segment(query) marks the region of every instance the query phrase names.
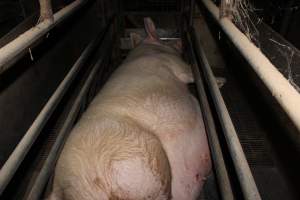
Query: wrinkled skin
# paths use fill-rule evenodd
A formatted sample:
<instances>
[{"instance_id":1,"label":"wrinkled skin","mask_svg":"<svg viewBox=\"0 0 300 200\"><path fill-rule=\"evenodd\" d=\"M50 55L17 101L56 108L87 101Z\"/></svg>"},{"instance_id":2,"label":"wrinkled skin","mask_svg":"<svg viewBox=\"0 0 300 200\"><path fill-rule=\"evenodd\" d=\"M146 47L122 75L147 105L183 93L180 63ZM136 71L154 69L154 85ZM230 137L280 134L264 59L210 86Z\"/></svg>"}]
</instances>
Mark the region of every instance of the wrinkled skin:
<instances>
[{"instance_id":1,"label":"wrinkled skin","mask_svg":"<svg viewBox=\"0 0 300 200\"><path fill-rule=\"evenodd\" d=\"M115 200L119 199L136 200L149 199L154 200L191 200L196 199L200 192L206 176L210 173L211 165L209 151L205 131L199 106L196 100L189 92L186 84L194 80L189 66L184 63L175 49L161 44L156 34L154 24L148 17L145 21L148 37L139 44L129 55L123 63L115 72L101 91L95 98L74 128L64 147L56 167L52 192L48 199L79 200Z\"/></svg>"}]
</instances>

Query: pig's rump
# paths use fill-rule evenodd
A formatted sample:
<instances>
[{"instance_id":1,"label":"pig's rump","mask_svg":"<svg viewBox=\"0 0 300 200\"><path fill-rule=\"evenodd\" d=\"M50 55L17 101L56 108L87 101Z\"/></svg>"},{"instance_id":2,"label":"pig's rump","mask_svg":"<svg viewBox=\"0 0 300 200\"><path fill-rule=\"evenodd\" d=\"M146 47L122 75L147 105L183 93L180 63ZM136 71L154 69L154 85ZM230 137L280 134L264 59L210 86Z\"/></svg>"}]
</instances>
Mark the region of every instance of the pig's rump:
<instances>
[{"instance_id":1,"label":"pig's rump","mask_svg":"<svg viewBox=\"0 0 300 200\"><path fill-rule=\"evenodd\" d=\"M92 116L97 116L101 109L109 110L109 112L113 112L128 116L133 119L158 137L166 153L170 163L172 175L172 200L189 200L196 199L202 187L205 178L209 173L211 166L209 154L209 150L205 133L205 128L203 123L200 109L197 101L189 92L186 84L178 79L174 73L164 66L170 65L169 60L160 60L161 56L168 56L166 55L158 55L149 54L144 52L144 56L130 60L124 64L116 71L102 91L100 95L95 98L90 110Z\"/></svg>"},{"instance_id":2,"label":"pig's rump","mask_svg":"<svg viewBox=\"0 0 300 200\"><path fill-rule=\"evenodd\" d=\"M103 200L114 199L168 199L171 194L171 178L169 162L158 138L147 130L137 124L132 120L126 117L114 116L104 114L104 117L90 118L83 118L75 128L72 133L66 144L56 167L52 198L55 199L67 199L94 200L99 199Z\"/></svg>"},{"instance_id":3,"label":"pig's rump","mask_svg":"<svg viewBox=\"0 0 300 200\"><path fill-rule=\"evenodd\" d=\"M128 58L115 72L98 95L97 95L72 132L66 144L56 167L53 195L61 197L57 199L87 199L91 200L122 199L139 200L143 199L160 200L168 199L177 200L195 200L199 194L205 178L209 173L211 166L208 146L199 106L196 100L189 92L186 84L191 78L187 66L179 57L174 58L175 54L161 47L159 52L156 45L147 45L139 47L130 54ZM138 53L139 49L144 49L142 53Z\"/></svg>"}]
</instances>

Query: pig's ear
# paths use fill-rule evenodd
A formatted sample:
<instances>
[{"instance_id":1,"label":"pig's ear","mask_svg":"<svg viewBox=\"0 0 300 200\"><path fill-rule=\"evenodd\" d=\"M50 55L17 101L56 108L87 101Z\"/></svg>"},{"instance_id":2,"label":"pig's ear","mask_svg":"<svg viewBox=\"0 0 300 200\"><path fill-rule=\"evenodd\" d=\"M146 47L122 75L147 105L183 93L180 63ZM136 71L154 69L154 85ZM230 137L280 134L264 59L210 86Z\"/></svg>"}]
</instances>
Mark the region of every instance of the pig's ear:
<instances>
[{"instance_id":1,"label":"pig's ear","mask_svg":"<svg viewBox=\"0 0 300 200\"><path fill-rule=\"evenodd\" d=\"M157 34L155 25L151 18L149 17L145 18L144 19L144 23L146 32L148 36L148 38L152 39L153 40L159 40L159 38Z\"/></svg>"},{"instance_id":2,"label":"pig's ear","mask_svg":"<svg viewBox=\"0 0 300 200\"><path fill-rule=\"evenodd\" d=\"M130 33L130 37L132 48L134 48L140 44L143 40L142 36L136 33Z\"/></svg>"}]
</instances>

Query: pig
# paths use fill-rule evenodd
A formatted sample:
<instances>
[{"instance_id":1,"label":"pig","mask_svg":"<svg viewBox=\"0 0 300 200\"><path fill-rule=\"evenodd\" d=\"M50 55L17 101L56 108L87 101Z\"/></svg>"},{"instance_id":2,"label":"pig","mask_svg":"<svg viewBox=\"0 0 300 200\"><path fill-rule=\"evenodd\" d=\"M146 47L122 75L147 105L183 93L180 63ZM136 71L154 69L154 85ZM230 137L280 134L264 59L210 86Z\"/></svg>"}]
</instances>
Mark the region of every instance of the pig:
<instances>
[{"instance_id":1,"label":"pig","mask_svg":"<svg viewBox=\"0 0 300 200\"><path fill-rule=\"evenodd\" d=\"M113 74L91 103L71 132L66 142L56 165L51 192L47 199L54 200L154 200L192 200L197 199L206 178L209 174L211 169L210 154L201 113L197 100L188 90L187 83L193 82L193 76L189 65L181 59L179 51L171 46L164 45L159 39L153 21L149 18L144 18L145 29L148 36L133 49L124 61Z\"/></svg>"}]
</instances>

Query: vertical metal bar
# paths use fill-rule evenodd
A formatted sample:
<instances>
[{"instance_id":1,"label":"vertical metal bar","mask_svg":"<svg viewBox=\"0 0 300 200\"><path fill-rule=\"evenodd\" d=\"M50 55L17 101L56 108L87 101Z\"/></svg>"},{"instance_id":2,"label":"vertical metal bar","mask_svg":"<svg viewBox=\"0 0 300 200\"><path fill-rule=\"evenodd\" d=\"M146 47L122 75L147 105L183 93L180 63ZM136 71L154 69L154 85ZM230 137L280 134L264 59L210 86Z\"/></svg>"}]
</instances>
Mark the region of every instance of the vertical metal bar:
<instances>
[{"instance_id":1,"label":"vertical metal bar","mask_svg":"<svg viewBox=\"0 0 300 200\"><path fill-rule=\"evenodd\" d=\"M292 6L295 5L295 0L289 0L286 2L286 6L287 5L283 15L283 18L280 25L280 34L285 37L286 37L286 36L288 32L289 27L292 22L291 19L293 15L293 13Z\"/></svg>"},{"instance_id":2,"label":"vertical metal bar","mask_svg":"<svg viewBox=\"0 0 300 200\"><path fill-rule=\"evenodd\" d=\"M51 0L39 0L40 10L40 15L39 22L41 22L48 19L49 20L54 21L53 13L52 8L52 4Z\"/></svg>"},{"instance_id":3,"label":"vertical metal bar","mask_svg":"<svg viewBox=\"0 0 300 200\"><path fill-rule=\"evenodd\" d=\"M189 13L190 11L189 16L190 14L189 19L189 27L192 27L193 23L193 19L195 8L195 0L190 0L190 9Z\"/></svg>"},{"instance_id":4,"label":"vertical metal bar","mask_svg":"<svg viewBox=\"0 0 300 200\"><path fill-rule=\"evenodd\" d=\"M237 135L236 131L232 122L225 103L223 99L212 71L200 42L200 36L195 34L195 30L192 28L192 35L198 57L201 59L204 75L208 83L209 89L211 93L213 100L215 106L218 114L224 134L233 162L242 190L245 199L250 200L257 200L261 199L259 192L256 185L247 161L244 154L243 150Z\"/></svg>"},{"instance_id":5,"label":"vertical metal bar","mask_svg":"<svg viewBox=\"0 0 300 200\"><path fill-rule=\"evenodd\" d=\"M233 0L221 0L220 7L220 13L219 17L221 18L225 17L229 17L230 19L231 15L231 4L235 3L234 2Z\"/></svg>"}]
</instances>

